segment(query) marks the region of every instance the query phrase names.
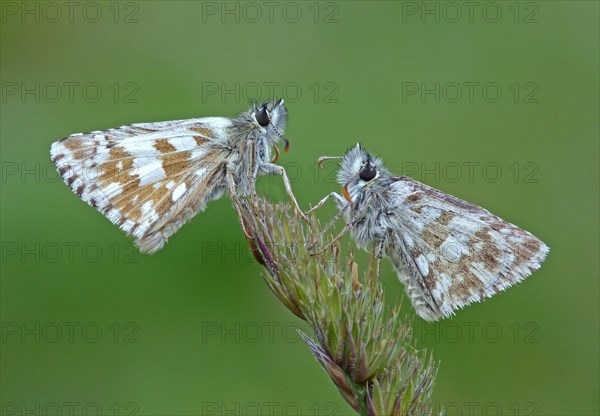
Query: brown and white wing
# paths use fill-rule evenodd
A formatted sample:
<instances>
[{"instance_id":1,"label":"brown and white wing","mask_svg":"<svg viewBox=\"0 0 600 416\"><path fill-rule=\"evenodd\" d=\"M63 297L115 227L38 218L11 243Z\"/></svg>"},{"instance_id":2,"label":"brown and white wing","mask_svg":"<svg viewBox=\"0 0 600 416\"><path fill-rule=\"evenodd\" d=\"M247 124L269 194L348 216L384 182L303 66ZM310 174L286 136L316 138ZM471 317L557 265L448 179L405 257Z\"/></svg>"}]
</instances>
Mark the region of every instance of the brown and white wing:
<instances>
[{"instance_id":1,"label":"brown and white wing","mask_svg":"<svg viewBox=\"0 0 600 416\"><path fill-rule=\"evenodd\" d=\"M74 134L52 144L51 157L65 183L83 200L106 216L109 220L135 239L140 251L150 253L160 250L170 235L175 232L190 218L205 207L207 202L222 195L224 184L225 153L222 149L223 132L222 128L229 120L209 118L153 123L136 124L108 130Z\"/></svg>"},{"instance_id":2,"label":"brown and white wing","mask_svg":"<svg viewBox=\"0 0 600 416\"><path fill-rule=\"evenodd\" d=\"M386 251L398 270L400 278L406 285L405 289L421 318L432 321L453 315L455 310L493 295L523 280L540 267L549 250L543 242L530 233L497 217L486 210L406 177L395 177L390 192L398 208L396 214L391 220L398 226Z\"/></svg>"}]
</instances>

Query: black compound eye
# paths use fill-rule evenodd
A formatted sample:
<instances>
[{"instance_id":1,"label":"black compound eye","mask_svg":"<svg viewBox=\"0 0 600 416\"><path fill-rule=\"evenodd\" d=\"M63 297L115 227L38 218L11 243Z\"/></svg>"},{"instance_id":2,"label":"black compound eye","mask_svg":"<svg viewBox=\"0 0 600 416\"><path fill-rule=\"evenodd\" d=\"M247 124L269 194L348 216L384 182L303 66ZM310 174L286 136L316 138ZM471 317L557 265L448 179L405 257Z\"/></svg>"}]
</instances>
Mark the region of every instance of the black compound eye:
<instances>
[{"instance_id":1,"label":"black compound eye","mask_svg":"<svg viewBox=\"0 0 600 416\"><path fill-rule=\"evenodd\" d=\"M359 175L360 179L364 181L369 181L375 178L377 174L377 170L370 162L366 162L368 163L360 170Z\"/></svg>"},{"instance_id":2,"label":"black compound eye","mask_svg":"<svg viewBox=\"0 0 600 416\"><path fill-rule=\"evenodd\" d=\"M265 127L270 123L270 118L265 105L255 112L255 117L260 126Z\"/></svg>"}]
</instances>

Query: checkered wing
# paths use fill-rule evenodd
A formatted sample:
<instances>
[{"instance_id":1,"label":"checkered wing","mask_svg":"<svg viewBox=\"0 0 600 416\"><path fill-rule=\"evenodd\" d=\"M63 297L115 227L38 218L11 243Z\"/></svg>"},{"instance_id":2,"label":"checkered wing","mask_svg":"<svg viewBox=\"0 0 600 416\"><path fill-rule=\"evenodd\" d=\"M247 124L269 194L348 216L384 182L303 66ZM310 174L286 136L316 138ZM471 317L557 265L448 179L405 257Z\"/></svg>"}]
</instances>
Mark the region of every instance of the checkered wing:
<instances>
[{"instance_id":1,"label":"checkered wing","mask_svg":"<svg viewBox=\"0 0 600 416\"><path fill-rule=\"evenodd\" d=\"M226 138L224 131L230 121L224 118L206 118L154 123L141 123L108 130L74 134L52 144L51 157L65 183L83 200L106 216L109 220L135 239L141 252L152 253L162 248L168 238L196 213L204 209L207 202L221 196L224 190L226 155L222 143Z\"/></svg>"}]
</instances>

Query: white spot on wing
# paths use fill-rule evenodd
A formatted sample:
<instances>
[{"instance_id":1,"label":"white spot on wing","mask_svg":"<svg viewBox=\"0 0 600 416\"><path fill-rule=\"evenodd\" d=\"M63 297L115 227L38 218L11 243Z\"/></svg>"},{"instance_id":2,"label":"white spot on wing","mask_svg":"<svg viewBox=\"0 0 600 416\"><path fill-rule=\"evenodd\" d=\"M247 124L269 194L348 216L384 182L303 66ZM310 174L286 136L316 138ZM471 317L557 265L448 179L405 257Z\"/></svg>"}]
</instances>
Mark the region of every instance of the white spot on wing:
<instances>
[{"instance_id":1,"label":"white spot on wing","mask_svg":"<svg viewBox=\"0 0 600 416\"><path fill-rule=\"evenodd\" d=\"M195 175L202 178L207 172L207 169L203 167L197 170L196 169Z\"/></svg>"},{"instance_id":2,"label":"white spot on wing","mask_svg":"<svg viewBox=\"0 0 600 416\"><path fill-rule=\"evenodd\" d=\"M191 159L196 160L202 159L205 155L206 153L203 148L199 147L198 147L192 150L192 152Z\"/></svg>"},{"instance_id":3,"label":"white spot on wing","mask_svg":"<svg viewBox=\"0 0 600 416\"><path fill-rule=\"evenodd\" d=\"M108 196L112 197L118 195L122 193L123 189L121 184L117 182L113 182L105 188L103 192Z\"/></svg>"},{"instance_id":4,"label":"white spot on wing","mask_svg":"<svg viewBox=\"0 0 600 416\"><path fill-rule=\"evenodd\" d=\"M206 124L213 128L218 128L223 129L231 126L232 124L231 120L227 118L223 117L208 117L197 120L203 124Z\"/></svg>"},{"instance_id":5,"label":"white spot on wing","mask_svg":"<svg viewBox=\"0 0 600 416\"><path fill-rule=\"evenodd\" d=\"M148 160L143 160L134 162L135 165L140 166L136 173L139 175L140 181L140 186L151 184L166 178L166 173L162 166L162 161L157 159L148 163Z\"/></svg>"},{"instance_id":6,"label":"white spot on wing","mask_svg":"<svg viewBox=\"0 0 600 416\"><path fill-rule=\"evenodd\" d=\"M173 190L172 199L174 203L176 201L185 193L186 187L185 183L181 183Z\"/></svg>"},{"instance_id":7,"label":"white spot on wing","mask_svg":"<svg viewBox=\"0 0 600 416\"><path fill-rule=\"evenodd\" d=\"M146 201L141 207L141 211L143 215L145 215L149 213L152 208L153 204L152 201Z\"/></svg>"},{"instance_id":8,"label":"white spot on wing","mask_svg":"<svg viewBox=\"0 0 600 416\"><path fill-rule=\"evenodd\" d=\"M420 254L415 260L418 268L422 275L423 276L427 276L429 273L428 263L427 259L424 255Z\"/></svg>"},{"instance_id":9,"label":"white spot on wing","mask_svg":"<svg viewBox=\"0 0 600 416\"><path fill-rule=\"evenodd\" d=\"M146 201L141 207L142 216L144 217L144 221L147 223L151 223L157 220L158 218L156 211L153 206L153 202L151 201Z\"/></svg>"},{"instance_id":10,"label":"white spot on wing","mask_svg":"<svg viewBox=\"0 0 600 416\"><path fill-rule=\"evenodd\" d=\"M178 150L176 151L188 151L198 146L195 140L192 136L179 136L181 137L172 138L168 139L169 144L170 144Z\"/></svg>"}]
</instances>

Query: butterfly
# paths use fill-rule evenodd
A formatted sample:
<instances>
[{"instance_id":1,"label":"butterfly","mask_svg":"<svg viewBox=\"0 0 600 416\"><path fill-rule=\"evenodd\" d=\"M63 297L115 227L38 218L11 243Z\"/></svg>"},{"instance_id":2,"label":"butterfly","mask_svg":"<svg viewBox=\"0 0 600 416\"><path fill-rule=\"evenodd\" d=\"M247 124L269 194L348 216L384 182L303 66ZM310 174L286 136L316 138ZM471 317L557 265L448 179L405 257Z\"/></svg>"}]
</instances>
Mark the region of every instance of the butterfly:
<instances>
[{"instance_id":1,"label":"butterfly","mask_svg":"<svg viewBox=\"0 0 600 416\"><path fill-rule=\"evenodd\" d=\"M252 107L235 118L216 117L134 124L106 130L73 134L52 144L51 157L65 183L84 201L98 210L128 235L133 236L140 252L153 253L162 248L169 238L186 222L199 212L204 210L209 201L219 198L227 191L236 209L240 210L239 197L254 194L257 175L272 174L282 176L286 191L302 218L306 218L293 195L289 179L284 168L274 163L279 156L278 144L283 141L286 153L290 144L283 134L287 121L287 113L283 98ZM275 155L271 159L271 148Z\"/></svg>"},{"instance_id":2,"label":"butterfly","mask_svg":"<svg viewBox=\"0 0 600 416\"><path fill-rule=\"evenodd\" d=\"M380 159L371 155L358 144L341 157L324 156L318 160L319 167L327 159L342 159L336 180L342 187L342 195L333 192L321 200L310 212L320 207L330 198L334 199L339 209L338 214L323 231L329 228L340 216L344 216L346 224L334 241L338 241L348 230L359 247L365 248L371 245L374 254L381 258L385 256L391 260L410 300L418 315L429 322L454 315L455 311L472 303L481 301L523 280L540 267L550 249L531 233L503 220L484 209L404 176L395 176L386 169Z\"/></svg>"}]
</instances>

